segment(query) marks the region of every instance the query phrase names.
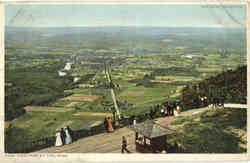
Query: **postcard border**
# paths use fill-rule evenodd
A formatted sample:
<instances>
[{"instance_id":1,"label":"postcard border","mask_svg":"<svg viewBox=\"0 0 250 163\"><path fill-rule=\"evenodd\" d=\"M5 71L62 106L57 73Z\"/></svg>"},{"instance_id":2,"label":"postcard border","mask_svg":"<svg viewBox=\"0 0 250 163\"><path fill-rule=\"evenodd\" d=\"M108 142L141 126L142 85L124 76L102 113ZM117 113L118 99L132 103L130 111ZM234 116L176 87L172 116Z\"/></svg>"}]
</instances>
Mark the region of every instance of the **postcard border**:
<instances>
[{"instance_id":1,"label":"postcard border","mask_svg":"<svg viewBox=\"0 0 250 163\"><path fill-rule=\"evenodd\" d=\"M0 112L1 118L0 126L1 132L0 141L1 151L1 155L0 160L8 162L22 162L26 163L33 162L51 162L51 163L60 161L61 162L67 162L71 161L80 162L109 162L113 161L132 162L152 162L175 161L193 161L197 162L202 161L207 161L211 162L218 161L245 161L250 160L249 151L250 146L249 143L247 145L247 154L167 154L169 155L157 154L158 155L152 154L147 155L141 154L132 154L128 155L114 154L69 154L65 153L57 154L8 154L4 153L4 99L4 84L0 84L0 91L1 95L0 102L2 108ZM0 33L0 47L1 51L0 68L0 83L4 83L4 6L10 4L22 5L35 4L69 4L73 3L82 4L108 4L106 5L115 4L163 4L200 4L205 1L209 4L216 4L221 3L232 4L245 4L247 8L247 18L249 17L250 11L249 7L250 3L245 1L235 0L231 0L226 2L218 0L195 0L187 2L183 2L183 0L173 1L161 0L163 1L140 0L135 1L129 0L125 2L123 1L117 1L113 0L107 1L94 0L92 1L73 1L69 2L61 1L55 1L51 2L47 1L24 1L4 2L0 3L0 10L1 14L0 19L1 28ZM247 101L249 105L250 99L250 86L249 82L250 72L250 54L249 56L250 45L249 41L250 35L249 31L250 19L247 19L247 68L248 72L247 79L248 83L247 84ZM250 138L249 137L250 130L249 132L250 121L247 120L247 140L249 142ZM247 119L249 118L249 111L247 111Z\"/></svg>"}]
</instances>

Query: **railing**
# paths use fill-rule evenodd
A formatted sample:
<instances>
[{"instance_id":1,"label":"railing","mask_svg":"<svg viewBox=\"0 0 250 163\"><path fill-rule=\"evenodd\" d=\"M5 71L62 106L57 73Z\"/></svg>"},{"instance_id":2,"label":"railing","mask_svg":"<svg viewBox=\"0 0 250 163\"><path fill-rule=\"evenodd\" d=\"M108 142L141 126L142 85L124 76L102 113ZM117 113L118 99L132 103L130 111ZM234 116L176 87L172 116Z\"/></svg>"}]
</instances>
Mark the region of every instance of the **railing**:
<instances>
[{"instance_id":1,"label":"railing","mask_svg":"<svg viewBox=\"0 0 250 163\"><path fill-rule=\"evenodd\" d=\"M22 148L16 150L15 153L27 153L39 150L45 148L49 147L54 146L56 139L56 137L54 136L49 136L51 137L46 137L38 140L27 142L22 145ZM81 129L73 131L73 136L72 134L73 141L78 139L90 136L96 135L101 133L105 133L106 131L102 123L101 125L92 127L89 129ZM115 126L115 121L113 124L114 128L116 129L124 127L132 124L133 120L134 117L132 115L131 117L123 118L119 121L120 126ZM135 117L137 122L137 123L142 122L150 118L149 114L142 114ZM159 117L161 116L157 113L154 115L152 116L155 118Z\"/></svg>"},{"instance_id":2,"label":"railing","mask_svg":"<svg viewBox=\"0 0 250 163\"><path fill-rule=\"evenodd\" d=\"M15 152L16 153L27 153L32 152L45 148L49 147L54 146L56 140L56 136L49 136L51 137L46 137L38 140L32 141L27 142L22 144L21 148L17 149ZM78 139L86 137L95 135L106 132L103 126L102 125L100 126L96 126L89 129L81 129L73 131L72 137L73 141L77 140Z\"/></svg>"}]
</instances>

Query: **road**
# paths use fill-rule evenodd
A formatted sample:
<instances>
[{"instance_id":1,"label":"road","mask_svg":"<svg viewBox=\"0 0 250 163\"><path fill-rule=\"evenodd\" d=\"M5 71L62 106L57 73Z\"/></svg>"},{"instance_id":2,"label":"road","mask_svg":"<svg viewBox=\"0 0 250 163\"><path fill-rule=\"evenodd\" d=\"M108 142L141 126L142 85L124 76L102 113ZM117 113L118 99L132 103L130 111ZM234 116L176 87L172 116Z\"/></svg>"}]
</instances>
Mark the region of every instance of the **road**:
<instances>
[{"instance_id":1,"label":"road","mask_svg":"<svg viewBox=\"0 0 250 163\"><path fill-rule=\"evenodd\" d=\"M76 141L69 145L65 145L61 147L51 147L43 149L39 151L36 152L40 153L120 153L121 151L121 146L122 136L126 136L127 140L128 148L128 150L132 152L132 153L136 152L135 147L135 133L131 130L125 127L125 128L118 129L113 133L105 133L92 136L80 139ZM176 127L169 125L172 123L171 122L175 121L177 117L172 116L170 117L163 117L155 119L155 122L159 124L164 127L167 127L174 130L175 128ZM182 112L181 111L180 117L187 116L189 116L203 112L210 109L212 109L208 107L203 107L205 108L194 109ZM225 104L225 107L236 108L246 108L247 106L248 105L234 104Z\"/></svg>"},{"instance_id":2,"label":"road","mask_svg":"<svg viewBox=\"0 0 250 163\"><path fill-rule=\"evenodd\" d=\"M127 140L128 149L129 151L134 153L135 151L135 141L134 143L135 134L133 131L127 128L122 128L120 129L114 131L116 132L112 133L105 133L92 136L80 139L72 143L73 144L66 145L59 147L52 147L44 149L36 152L40 153L121 153L121 150L122 136L126 136Z\"/></svg>"},{"instance_id":3,"label":"road","mask_svg":"<svg viewBox=\"0 0 250 163\"><path fill-rule=\"evenodd\" d=\"M242 108L247 109L248 106L245 104L236 104L228 103L223 105L225 106L223 107L230 108L239 108L244 109Z\"/></svg>"}]
</instances>

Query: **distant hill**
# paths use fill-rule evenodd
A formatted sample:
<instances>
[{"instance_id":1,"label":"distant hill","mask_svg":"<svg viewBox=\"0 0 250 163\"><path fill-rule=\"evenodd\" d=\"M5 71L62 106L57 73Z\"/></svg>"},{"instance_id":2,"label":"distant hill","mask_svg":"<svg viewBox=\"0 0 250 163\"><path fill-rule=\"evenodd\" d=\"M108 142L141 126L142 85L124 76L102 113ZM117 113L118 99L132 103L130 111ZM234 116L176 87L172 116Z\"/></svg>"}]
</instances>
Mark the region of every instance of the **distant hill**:
<instances>
[{"instance_id":1,"label":"distant hill","mask_svg":"<svg viewBox=\"0 0 250 163\"><path fill-rule=\"evenodd\" d=\"M54 42L55 41L59 41L67 39L74 41L97 39L101 41L109 42L122 40L125 41L132 39L136 41L140 38L147 42L148 41L152 42L154 41L158 41L157 44L161 43L163 39L176 40L177 41L168 42L168 44L172 44L176 46L182 46L199 47L201 43L206 45L210 47L225 48L223 47L237 48L241 48L245 49L246 45L246 28L199 28L183 27L179 28L163 27L112 27L114 26L106 27L59 27L47 28L17 27L5 26L5 36L7 43L13 43L13 41L29 41L35 40L39 42L42 40Z\"/></svg>"},{"instance_id":2,"label":"distant hill","mask_svg":"<svg viewBox=\"0 0 250 163\"><path fill-rule=\"evenodd\" d=\"M230 70L221 73L216 76L206 79L196 84L191 85L184 88L182 92L184 109L196 108L196 107L200 105L198 98L200 95L200 97L204 96L208 97L208 102L210 102L211 103L213 98L223 98L226 104L227 103L233 103L246 104L247 98L247 66L241 66L243 67L239 67L235 70Z\"/></svg>"}]
</instances>

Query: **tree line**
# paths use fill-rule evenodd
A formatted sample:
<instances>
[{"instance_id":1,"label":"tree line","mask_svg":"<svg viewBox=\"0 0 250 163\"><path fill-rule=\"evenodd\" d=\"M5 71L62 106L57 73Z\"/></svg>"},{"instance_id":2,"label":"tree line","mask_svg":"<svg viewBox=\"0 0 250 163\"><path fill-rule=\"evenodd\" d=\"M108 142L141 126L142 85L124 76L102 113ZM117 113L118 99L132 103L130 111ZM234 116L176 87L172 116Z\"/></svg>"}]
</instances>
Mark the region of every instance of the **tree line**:
<instances>
[{"instance_id":1,"label":"tree line","mask_svg":"<svg viewBox=\"0 0 250 163\"><path fill-rule=\"evenodd\" d=\"M74 86L73 81L73 77L69 76L59 77L57 71L58 65L54 65L47 69L43 69L45 70L40 69L32 68L28 70L24 71L21 69L10 70L6 70L5 77L6 83L12 83L9 85L5 85L5 121L11 120L25 113L24 107L28 105L46 105L50 102L55 100L58 98L63 97L67 95L64 91L65 89L69 89Z\"/></svg>"},{"instance_id":2,"label":"tree line","mask_svg":"<svg viewBox=\"0 0 250 163\"><path fill-rule=\"evenodd\" d=\"M183 104L185 108L185 109L194 108L200 105L201 104L199 98L200 97L204 97L205 95L208 99L208 102L211 104L214 98L219 98L223 99L225 103L231 103L246 104L247 98L247 65L236 68L238 69L232 70L228 70L221 73L215 76L210 77L198 83L187 85L182 91Z\"/></svg>"}]
</instances>

